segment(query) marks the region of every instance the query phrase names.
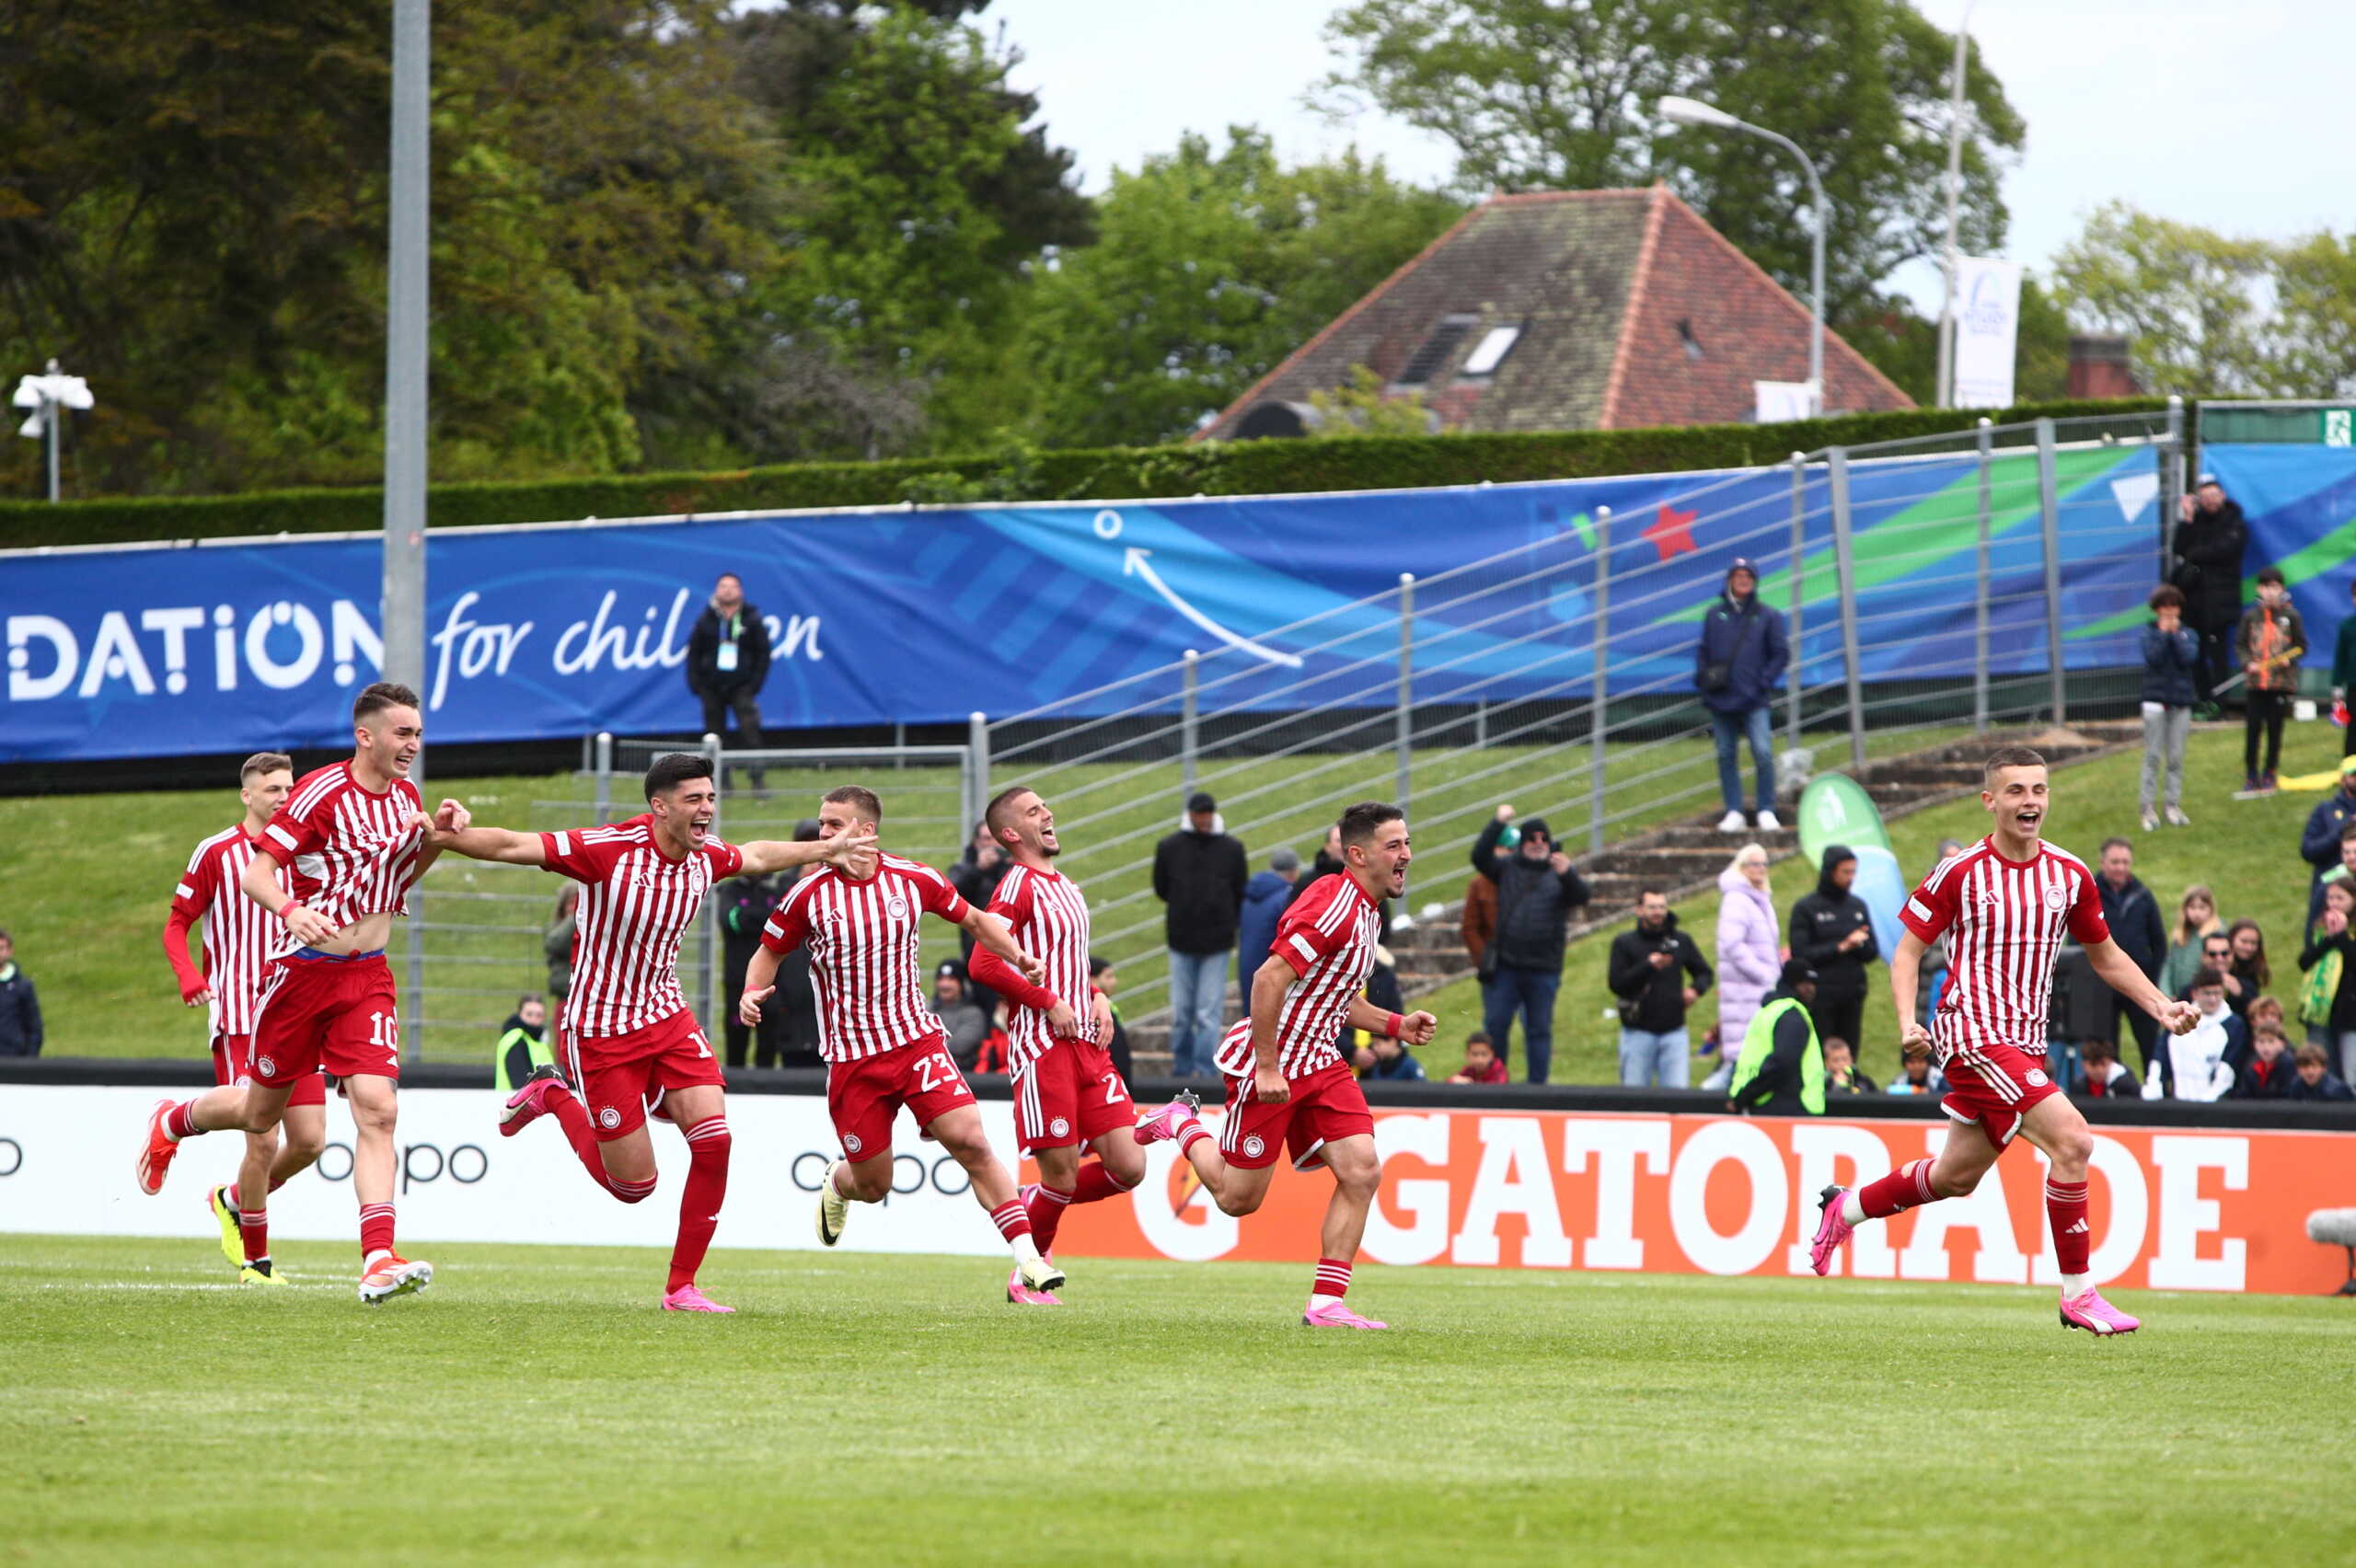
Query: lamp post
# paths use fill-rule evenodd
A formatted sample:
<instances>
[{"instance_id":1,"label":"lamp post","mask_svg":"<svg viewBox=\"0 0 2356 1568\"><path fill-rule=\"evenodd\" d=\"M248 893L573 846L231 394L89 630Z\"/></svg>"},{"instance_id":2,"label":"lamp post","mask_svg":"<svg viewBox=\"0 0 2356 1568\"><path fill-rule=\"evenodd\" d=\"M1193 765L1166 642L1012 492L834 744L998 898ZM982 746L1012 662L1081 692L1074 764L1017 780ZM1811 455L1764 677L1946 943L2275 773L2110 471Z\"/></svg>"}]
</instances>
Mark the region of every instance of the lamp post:
<instances>
[{"instance_id":1,"label":"lamp post","mask_svg":"<svg viewBox=\"0 0 2356 1568\"><path fill-rule=\"evenodd\" d=\"M1968 0L1957 34L1951 82L1949 138L1946 193L1945 286L1937 347L1935 398L1938 407L1954 407L1953 364L1956 342L1956 311L1959 266L1958 229L1960 177L1965 109L1965 85L1969 19L1975 0Z\"/></svg>"},{"instance_id":2,"label":"lamp post","mask_svg":"<svg viewBox=\"0 0 2356 1568\"><path fill-rule=\"evenodd\" d=\"M1812 314L1808 377L1811 416L1821 417L1824 410L1823 352L1824 330L1825 248L1828 211L1823 190L1815 165L1796 143L1778 133L1744 121L1695 98L1671 96L1657 99L1657 113L1673 124L1738 130L1760 136L1787 150L1799 161L1807 176L1815 213L1811 266Z\"/></svg>"},{"instance_id":3,"label":"lamp post","mask_svg":"<svg viewBox=\"0 0 2356 1568\"><path fill-rule=\"evenodd\" d=\"M23 375L13 398L14 406L33 411L19 429L20 436L47 439L48 499L52 504L60 501L60 431L63 409L87 410L95 405L84 377L63 375L55 358L47 361L45 374Z\"/></svg>"}]
</instances>

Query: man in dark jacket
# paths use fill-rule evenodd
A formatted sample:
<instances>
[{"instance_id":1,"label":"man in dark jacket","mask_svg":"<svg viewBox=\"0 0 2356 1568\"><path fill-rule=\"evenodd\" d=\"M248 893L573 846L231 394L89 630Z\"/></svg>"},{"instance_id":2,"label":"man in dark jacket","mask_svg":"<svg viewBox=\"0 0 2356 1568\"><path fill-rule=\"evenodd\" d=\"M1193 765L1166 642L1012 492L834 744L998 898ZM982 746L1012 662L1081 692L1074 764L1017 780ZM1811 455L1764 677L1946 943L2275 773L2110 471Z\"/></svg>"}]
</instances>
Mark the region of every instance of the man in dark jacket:
<instances>
[{"instance_id":1,"label":"man in dark jacket","mask_svg":"<svg viewBox=\"0 0 2356 1568\"><path fill-rule=\"evenodd\" d=\"M1279 919L1302 883L1301 862L1296 851L1281 846L1270 854L1267 868L1253 875L1246 888L1240 921L1238 952L1238 983L1242 995L1249 997L1254 974L1268 956Z\"/></svg>"},{"instance_id":2,"label":"man in dark jacket","mask_svg":"<svg viewBox=\"0 0 2356 1568\"><path fill-rule=\"evenodd\" d=\"M2102 843L2096 888L2113 940L2146 976L2156 980L2168 948L2165 922L2154 894L2133 875L2133 847L2127 838L2114 836ZM2113 1008L2113 1012L2124 1012L2146 1071L2154 1059L2157 1037L2157 1021L2138 1007Z\"/></svg>"},{"instance_id":3,"label":"man in dark jacket","mask_svg":"<svg viewBox=\"0 0 2356 1568\"><path fill-rule=\"evenodd\" d=\"M7 932L0 930L0 1056L36 1056L40 1054L44 1037L43 1024L34 985L13 960L13 942Z\"/></svg>"},{"instance_id":4,"label":"man in dark jacket","mask_svg":"<svg viewBox=\"0 0 2356 1568\"><path fill-rule=\"evenodd\" d=\"M1851 890L1856 872L1856 857L1846 846L1831 845L1822 854L1818 889L1796 902L1791 913L1787 940L1795 959L1804 960L1815 970L1814 998L1809 1007L1819 1039L1841 1038L1855 1045L1861 1043L1864 1005L1868 985L1867 966L1879 957L1869 909Z\"/></svg>"},{"instance_id":5,"label":"man in dark jacket","mask_svg":"<svg viewBox=\"0 0 2356 1568\"><path fill-rule=\"evenodd\" d=\"M1235 944L1249 877L1244 846L1224 831L1213 796L1199 790L1189 798L1183 825L1157 845L1152 870L1153 893L1166 905L1165 929L1170 968L1172 1072L1180 1078L1209 1077L1221 1031L1229 961Z\"/></svg>"},{"instance_id":6,"label":"man in dark jacket","mask_svg":"<svg viewBox=\"0 0 2356 1568\"><path fill-rule=\"evenodd\" d=\"M1640 892L1635 926L1617 935L1610 948L1607 984L1618 1001L1620 1081L1627 1087L1688 1087L1691 1049L1685 1019L1689 1008L1712 984L1715 973L1691 937L1680 928L1663 889L1647 887Z\"/></svg>"},{"instance_id":7,"label":"man in dark jacket","mask_svg":"<svg viewBox=\"0 0 2356 1568\"><path fill-rule=\"evenodd\" d=\"M714 894L722 942L723 996L740 996L751 957L759 947L763 926L792 883L791 873L781 876L745 875L721 882ZM731 1069L746 1066L749 1045L752 1066L766 1069L776 1066L787 1007L776 1003L785 996L781 984L771 1005L764 1006L758 1025L749 1029L733 1010L724 1023L725 1062ZM807 985L807 960L798 951L791 957L801 957L803 984Z\"/></svg>"},{"instance_id":8,"label":"man in dark jacket","mask_svg":"<svg viewBox=\"0 0 2356 1568\"><path fill-rule=\"evenodd\" d=\"M2342 863L2342 835L2349 823L2356 820L2356 757L2342 757L2338 788L2312 809L2303 831L2300 853L2312 868L2307 923L2311 926L2322 907L2322 878Z\"/></svg>"},{"instance_id":9,"label":"man in dark jacket","mask_svg":"<svg viewBox=\"0 0 2356 1568\"><path fill-rule=\"evenodd\" d=\"M2180 522L2172 542L2176 562L2169 580L2186 594L2186 620L2200 635L2202 656L2196 678L2201 702L2213 701L2217 684L2227 676L2232 663L2231 641L2243 610L2243 568L2247 529L2241 507L2227 497L2214 475L2203 474L2193 493L2180 500Z\"/></svg>"},{"instance_id":10,"label":"man in dark jacket","mask_svg":"<svg viewBox=\"0 0 2356 1568\"><path fill-rule=\"evenodd\" d=\"M1729 1088L1728 1108L1736 1113L1777 1115L1823 1114L1825 1107L1825 1066L1819 1037L1808 1013L1817 997L1818 975L1806 961L1796 957L1784 963L1777 988L1767 995L1749 1026Z\"/></svg>"},{"instance_id":11,"label":"man in dark jacket","mask_svg":"<svg viewBox=\"0 0 2356 1568\"><path fill-rule=\"evenodd\" d=\"M1758 600L1756 566L1748 559L1737 558L1727 573L1721 594L1704 613L1695 655L1695 684L1711 716L1726 816L1720 822L1721 832L1746 831L1738 755L1739 743L1747 736L1757 770L1757 826L1766 832L1781 826L1774 813L1774 775L1771 708L1773 690L1783 676L1789 654L1782 614Z\"/></svg>"},{"instance_id":12,"label":"man in dark jacket","mask_svg":"<svg viewBox=\"0 0 2356 1568\"><path fill-rule=\"evenodd\" d=\"M687 685L701 702L704 733L725 735L725 716L733 712L738 723L737 744L756 750L763 745L757 700L770 662L770 645L765 622L756 608L745 601L741 579L733 572L721 573L708 605L690 633L686 668ZM760 771L751 771L754 787L760 785Z\"/></svg>"},{"instance_id":13,"label":"man in dark jacket","mask_svg":"<svg viewBox=\"0 0 2356 1568\"><path fill-rule=\"evenodd\" d=\"M1544 1084L1550 1068L1554 1002L1561 977L1567 921L1572 912L1588 902L1589 893L1567 857L1555 848L1544 819L1533 817L1521 824L1518 844L1511 856L1499 853L1499 839L1515 814L1513 806L1502 803L1474 843L1471 858L1474 869L1496 886L1498 906L1496 934L1486 949L1484 1026L1501 1059L1509 1059L1509 1034L1517 1011L1521 1015L1527 1045L1527 1081Z\"/></svg>"}]
</instances>

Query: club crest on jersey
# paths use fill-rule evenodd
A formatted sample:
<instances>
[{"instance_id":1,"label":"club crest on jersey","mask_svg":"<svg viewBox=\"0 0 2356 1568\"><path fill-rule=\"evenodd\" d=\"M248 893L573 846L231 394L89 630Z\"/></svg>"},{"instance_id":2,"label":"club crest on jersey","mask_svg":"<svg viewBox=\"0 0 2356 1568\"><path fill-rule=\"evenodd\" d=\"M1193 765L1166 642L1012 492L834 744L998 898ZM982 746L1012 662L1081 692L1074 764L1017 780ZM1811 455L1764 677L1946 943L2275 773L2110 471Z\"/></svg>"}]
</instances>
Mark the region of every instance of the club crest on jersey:
<instances>
[{"instance_id":1,"label":"club crest on jersey","mask_svg":"<svg viewBox=\"0 0 2356 1568\"><path fill-rule=\"evenodd\" d=\"M1051 1135L1059 1137L1067 1136L1070 1130L1069 1124L1067 1118L1057 1116L1050 1121L1048 1129Z\"/></svg>"},{"instance_id":2,"label":"club crest on jersey","mask_svg":"<svg viewBox=\"0 0 2356 1568\"><path fill-rule=\"evenodd\" d=\"M2049 1080L2048 1076L2042 1069L2032 1068L2025 1076L2027 1083L2031 1087L2044 1087Z\"/></svg>"},{"instance_id":3,"label":"club crest on jersey","mask_svg":"<svg viewBox=\"0 0 2356 1568\"><path fill-rule=\"evenodd\" d=\"M2062 909L2067 900L2067 894L2064 888L2057 884L2045 889L2044 900L2049 910L2057 913Z\"/></svg>"},{"instance_id":4,"label":"club crest on jersey","mask_svg":"<svg viewBox=\"0 0 2356 1568\"><path fill-rule=\"evenodd\" d=\"M1264 1140L1256 1134L1245 1136L1242 1146L1242 1151L1247 1158L1257 1159L1265 1152L1265 1147Z\"/></svg>"},{"instance_id":5,"label":"club crest on jersey","mask_svg":"<svg viewBox=\"0 0 2356 1568\"><path fill-rule=\"evenodd\" d=\"M845 1134L842 1140L845 1150L855 1155L862 1148L862 1139L856 1134Z\"/></svg>"},{"instance_id":6,"label":"club crest on jersey","mask_svg":"<svg viewBox=\"0 0 2356 1568\"><path fill-rule=\"evenodd\" d=\"M618 1127L621 1121L621 1114L618 1108L608 1106L601 1109L598 1113L598 1121L600 1125L609 1130Z\"/></svg>"},{"instance_id":7,"label":"club crest on jersey","mask_svg":"<svg viewBox=\"0 0 2356 1568\"><path fill-rule=\"evenodd\" d=\"M265 1078L275 1076L276 1067L273 1059L266 1055L257 1057L256 1066L259 1073Z\"/></svg>"},{"instance_id":8,"label":"club crest on jersey","mask_svg":"<svg viewBox=\"0 0 2356 1568\"><path fill-rule=\"evenodd\" d=\"M895 894L887 899L886 907L889 914L894 919L907 918L908 907L904 898Z\"/></svg>"}]
</instances>

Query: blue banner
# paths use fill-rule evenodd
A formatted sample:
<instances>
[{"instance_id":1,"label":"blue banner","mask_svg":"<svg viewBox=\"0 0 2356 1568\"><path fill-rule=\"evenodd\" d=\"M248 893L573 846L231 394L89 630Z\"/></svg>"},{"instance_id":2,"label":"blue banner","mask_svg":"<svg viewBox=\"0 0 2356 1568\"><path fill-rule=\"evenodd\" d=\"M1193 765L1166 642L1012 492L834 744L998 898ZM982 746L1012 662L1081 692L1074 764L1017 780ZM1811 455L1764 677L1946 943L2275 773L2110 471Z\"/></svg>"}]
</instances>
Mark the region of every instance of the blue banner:
<instances>
[{"instance_id":1,"label":"blue banner","mask_svg":"<svg viewBox=\"0 0 2356 1568\"><path fill-rule=\"evenodd\" d=\"M1598 583L1608 570L1611 690L1690 691L1695 624L1737 555L1759 560L1769 604L1792 603L1794 496L1788 469L1381 493L805 514L436 532L429 539L426 702L429 737L445 742L694 732L700 715L684 680L687 641L718 572L739 572L776 650L760 707L773 730L1047 713L1076 717L1177 699L1175 677L1139 678L1200 648L1218 704L1278 709L1382 704L1398 659L1395 602L1364 603L1415 575L1417 698L1577 697L1591 679ZM373 536L0 555L7 660L0 761L162 755L341 744L352 692L377 674L380 550ZM1852 469L1857 609L1867 678L1968 674L1973 651L1978 466L1969 457L1858 464ZM2064 603L2077 665L2131 663L2131 630L2116 617L2141 603L2156 572L2156 473L2149 449L2091 448L2061 453ZM1991 481L1991 594L1997 674L2044 669L2043 557L2032 458L2000 457ZM1803 678L1812 685L1839 678L1838 602L1826 478L1817 467L1802 496Z\"/></svg>"}]
</instances>

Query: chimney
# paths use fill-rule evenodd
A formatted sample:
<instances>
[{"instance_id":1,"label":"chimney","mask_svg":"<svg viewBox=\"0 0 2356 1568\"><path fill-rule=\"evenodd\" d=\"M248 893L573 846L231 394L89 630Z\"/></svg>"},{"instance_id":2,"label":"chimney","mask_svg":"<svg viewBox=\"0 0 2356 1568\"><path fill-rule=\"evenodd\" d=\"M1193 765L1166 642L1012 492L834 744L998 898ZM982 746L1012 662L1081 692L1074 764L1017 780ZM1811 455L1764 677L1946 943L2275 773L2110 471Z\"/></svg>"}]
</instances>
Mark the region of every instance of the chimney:
<instances>
[{"instance_id":1,"label":"chimney","mask_svg":"<svg viewBox=\"0 0 2356 1568\"><path fill-rule=\"evenodd\" d=\"M2119 398L2138 396L2141 391L2131 370L2127 340L2122 336L2098 335L2073 335L2068 346L2067 396L2073 399Z\"/></svg>"}]
</instances>

